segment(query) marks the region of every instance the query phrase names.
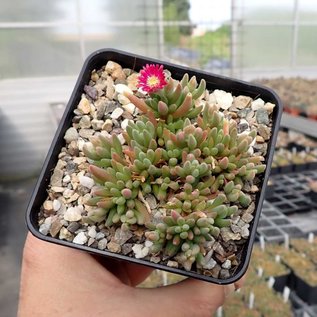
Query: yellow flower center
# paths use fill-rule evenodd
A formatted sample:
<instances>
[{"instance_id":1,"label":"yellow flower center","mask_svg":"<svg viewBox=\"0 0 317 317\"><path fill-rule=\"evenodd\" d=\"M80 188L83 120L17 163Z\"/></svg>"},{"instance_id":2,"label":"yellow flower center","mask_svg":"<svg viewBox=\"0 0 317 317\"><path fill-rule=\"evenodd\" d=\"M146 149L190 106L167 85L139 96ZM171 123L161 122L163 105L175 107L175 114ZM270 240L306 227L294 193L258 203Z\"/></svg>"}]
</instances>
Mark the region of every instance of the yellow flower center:
<instances>
[{"instance_id":1,"label":"yellow flower center","mask_svg":"<svg viewBox=\"0 0 317 317\"><path fill-rule=\"evenodd\" d=\"M149 87L153 87L157 86L160 82L158 77L154 75L150 76L147 79L147 84Z\"/></svg>"}]
</instances>

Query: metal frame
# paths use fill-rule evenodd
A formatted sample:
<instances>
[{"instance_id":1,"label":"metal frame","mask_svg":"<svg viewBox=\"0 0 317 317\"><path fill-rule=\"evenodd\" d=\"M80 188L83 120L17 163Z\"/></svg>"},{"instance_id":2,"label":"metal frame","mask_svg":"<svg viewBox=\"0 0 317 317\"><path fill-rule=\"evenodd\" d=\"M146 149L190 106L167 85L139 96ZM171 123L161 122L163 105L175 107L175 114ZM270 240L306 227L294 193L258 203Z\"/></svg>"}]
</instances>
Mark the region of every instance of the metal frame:
<instances>
[{"instance_id":1,"label":"metal frame","mask_svg":"<svg viewBox=\"0 0 317 317\"><path fill-rule=\"evenodd\" d=\"M158 58L163 59L165 54L164 35L164 28L171 26L184 26L193 25L188 21L164 21L163 14L163 0L157 0L156 4L158 12L158 20L120 21L108 21L92 23L83 23L82 18L82 9L80 0L76 0L76 20L72 22L63 20L59 21L49 22L39 21L41 22L0 22L0 29L24 29L53 28L59 26L73 26L77 28L79 40L78 41L82 60L86 59L87 53L85 39L83 28L84 25L99 25L117 27L149 27L158 26ZM299 5L301 0L293 0L293 17L292 21L286 22L274 21L276 22L256 21L244 21L243 16L243 11L244 7L243 0L231 0L231 21L227 22L231 27L231 45L230 49L231 57L231 64L230 75L236 77L243 77L244 72L255 70L255 68L251 68L247 69L243 67L241 58L238 47L243 45L243 41L238 42L238 34L241 34L241 26L289 26L292 30L292 46L291 59L289 69L301 69L304 73L306 67L302 67L297 64L298 41L299 33L298 35L299 26L317 26L317 21L299 21ZM211 20L209 24L213 24ZM274 66L272 70L276 69Z\"/></svg>"}]
</instances>

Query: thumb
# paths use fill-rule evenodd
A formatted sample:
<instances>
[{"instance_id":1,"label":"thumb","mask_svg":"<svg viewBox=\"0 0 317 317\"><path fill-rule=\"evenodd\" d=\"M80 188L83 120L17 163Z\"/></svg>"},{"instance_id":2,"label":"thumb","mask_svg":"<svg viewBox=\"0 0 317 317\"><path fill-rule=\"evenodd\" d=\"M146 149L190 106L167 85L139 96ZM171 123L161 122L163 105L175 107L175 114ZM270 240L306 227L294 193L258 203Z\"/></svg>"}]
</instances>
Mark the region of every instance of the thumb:
<instances>
[{"instance_id":1,"label":"thumb","mask_svg":"<svg viewBox=\"0 0 317 317\"><path fill-rule=\"evenodd\" d=\"M225 298L239 286L238 283L236 286L232 284L226 285L217 285L192 279L188 279L176 284L154 289L137 289L137 291L143 306L146 305L147 314L154 317L158 316L181 317L198 317L211 316L216 311L218 307L223 305Z\"/></svg>"}]
</instances>

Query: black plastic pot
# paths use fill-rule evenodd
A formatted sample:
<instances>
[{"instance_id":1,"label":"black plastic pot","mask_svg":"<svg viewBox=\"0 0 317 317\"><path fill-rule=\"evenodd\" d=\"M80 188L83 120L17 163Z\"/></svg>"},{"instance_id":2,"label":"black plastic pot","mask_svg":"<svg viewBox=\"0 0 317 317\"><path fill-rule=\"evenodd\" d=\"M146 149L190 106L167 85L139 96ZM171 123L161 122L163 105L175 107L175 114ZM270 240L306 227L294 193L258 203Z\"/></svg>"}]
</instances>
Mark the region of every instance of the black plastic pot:
<instances>
[{"instance_id":1,"label":"black plastic pot","mask_svg":"<svg viewBox=\"0 0 317 317\"><path fill-rule=\"evenodd\" d=\"M316 192L312 190L309 192L309 196L311 200L313 203L317 203L317 192Z\"/></svg>"},{"instance_id":2,"label":"black plastic pot","mask_svg":"<svg viewBox=\"0 0 317 317\"><path fill-rule=\"evenodd\" d=\"M310 305L317 304L317 286L312 286L302 279L295 274L294 273L295 281L295 290L297 295L304 301Z\"/></svg>"},{"instance_id":3,"label":"black plastic pot","mask_svg":"<svg viewBox=\"0 0 317 317\"><path fill-rule=\"evenodd\" d=\"M288 274L277 276L274 277L275 281L273 287L276 291L282 293L285 287L285 286L289 286L290 274L289 272Z\"/></svg>"},{"instance_id":4,"label":"black plastic pot","mask_svg":"<svg viewBox=\"0 0 317 317\"><path fill-rule=\"evenodd\" d=\"M270 171L282 110L282 105L277 95L271 89L241 81L220 76L213 75L209 73L196 70L125 52L109 49L103 49L95 52L88 57L84 64L53 141L46 159L38 181L28 207L26 218L29 229L35 236L43 240L105 256L120 260L124 260L183 275L219 284L226 284L231 283L239 279L246 272L250 258L252 248L256 233L256 229L260 214L264 198L264 194ZM89 82L92 70L99 69L106 64L110 60L119 63L122 67L126 67L139 71L146 63L156 63L161 64L172 73L173 78L180 79L186 72L191 76L196 76L197 80L205 79L209 90L220 89L231 92L234 95L245 95L254 98L260 97L267 102L271 102L276 104L273 114L273 119L272 136L268 145L268 152L266 159L267 169L262 177L260 187L263 189L256 195L256 206L255 217L250 230L250 236L243 248L241 256L241 262L231 277L227 279L219 279L205 276L193 271L188 272L184 270L169 267L153 263L143 259L138 259L104 250L100 250L83 245L77 245L73 243L42 235L38 229L38 214L41 206L47 197L46 190L49 184L51 173L55 166L61 149L64 145L64 135L66 131L72 124L73 112L80 100L85 85Z\"/></svg>"}]
</instances>

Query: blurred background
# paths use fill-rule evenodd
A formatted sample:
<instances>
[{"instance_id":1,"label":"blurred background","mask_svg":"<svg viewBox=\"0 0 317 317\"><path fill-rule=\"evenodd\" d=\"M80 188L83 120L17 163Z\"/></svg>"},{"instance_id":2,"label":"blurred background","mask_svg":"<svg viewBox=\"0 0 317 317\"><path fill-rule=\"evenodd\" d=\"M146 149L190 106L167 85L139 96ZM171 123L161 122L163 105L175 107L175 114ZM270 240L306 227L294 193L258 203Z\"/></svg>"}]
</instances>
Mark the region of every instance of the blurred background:
<instances>
[{"instance_id":1,"label":"blurred background","mask_svg":"<svg viewBox=\"0 0 317 317\"><path fill-rule=\"evenodd\" d=\"M0 0L0 216L0 312L1 317L14 316L16 312L22 248L26 232L24 217L26 207L57 126L85 58L92 52L101 48L115 48L196 68L223 75L264 84L275 89L284 102L284 111L271 180L272 192L267 194L258 231L259 239L267 242L284 243L290 239L306 238L317 232L317 197L313 198L314 186L317 193L317 93L317 2L309 0L212 0L115 0L46 0ZM292 301L288 300L292 313L316 316L316 302L304 301L291 286ZM163 279L159 283L168 283L166 274L156 273L155 278ZM313 287L316 291L317 281Z\"/></svg>"}]
</instances>

